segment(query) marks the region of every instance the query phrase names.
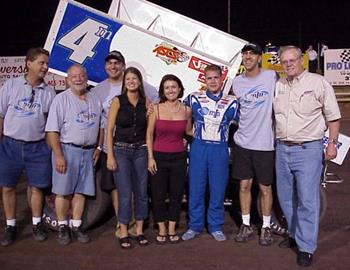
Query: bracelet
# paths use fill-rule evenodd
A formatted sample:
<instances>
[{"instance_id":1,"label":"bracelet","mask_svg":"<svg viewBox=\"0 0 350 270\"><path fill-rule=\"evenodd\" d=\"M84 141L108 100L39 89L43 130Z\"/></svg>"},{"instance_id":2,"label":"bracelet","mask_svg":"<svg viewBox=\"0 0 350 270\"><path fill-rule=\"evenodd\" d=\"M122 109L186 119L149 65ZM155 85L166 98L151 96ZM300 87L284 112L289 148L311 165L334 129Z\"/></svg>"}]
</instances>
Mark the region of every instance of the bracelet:
<instances>
[{"instance_id":1,"label":"bracelet","mask_svg":"<svg viewBox=\"0 0 350 270\"><path fill-rule=\"evenodd\" d=\"M96 148L97 150L102 151L102 148L99 144Z\"/></svg>"},{"instance_id":2,"label":"bracelet","mask_svg":"<svg viewBox=\"0 0 350 270\"><path fill-rule=\"evenodd\" d=\"M154 159L154 157L153 156L149 156L148 159Z\"/></svg>"}]
</instances>

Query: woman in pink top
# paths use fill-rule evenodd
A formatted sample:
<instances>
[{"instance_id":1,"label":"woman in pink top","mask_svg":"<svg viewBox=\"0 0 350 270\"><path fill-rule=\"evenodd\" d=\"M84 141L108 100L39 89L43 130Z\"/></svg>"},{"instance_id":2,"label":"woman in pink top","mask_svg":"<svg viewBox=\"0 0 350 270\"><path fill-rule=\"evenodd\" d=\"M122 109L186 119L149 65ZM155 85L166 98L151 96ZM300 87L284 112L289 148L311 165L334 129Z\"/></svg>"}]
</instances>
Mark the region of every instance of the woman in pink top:
<instances>
[{"instance_id":1,"label":"woman in pink top","mask_svg":"<svg viewBox=\"0 0 350 270\"><path fill-rule=\"evenodd\" d=\"M180 102L179 98L183 97L184 88L180 79L174 75L168 74L163 77L160 84L159 91L160 103L155 106L154 113L150 114L147 131L148 161L148 169L151 174L151 185L154 220L158 223L159 231L155 241L160 244L165 244L169 238L170 243L178 243L180 239L176 232L175 226L179 219L181 209L182 197L187 169L187 150L183 139L185 134L192 135L191 109ZM169 201L168 209L167 210L165 201L168 195ZM168 221L168 229L164 222Z\"/></svg>"}]
</instances>

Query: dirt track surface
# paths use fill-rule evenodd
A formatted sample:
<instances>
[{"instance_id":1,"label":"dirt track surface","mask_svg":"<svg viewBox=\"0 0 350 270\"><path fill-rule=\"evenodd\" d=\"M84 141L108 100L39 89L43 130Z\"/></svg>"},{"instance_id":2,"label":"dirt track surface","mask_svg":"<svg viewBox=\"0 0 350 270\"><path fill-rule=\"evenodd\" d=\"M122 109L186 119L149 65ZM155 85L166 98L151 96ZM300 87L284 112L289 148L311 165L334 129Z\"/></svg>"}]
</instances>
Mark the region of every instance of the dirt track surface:
<instances>
[{"instance_id":1,"label":"dirt track surface","mask_svg":"<svg viewBox=\"0 0 350 270\"><path fill-rule=\"evenodd\" d=\"M292 250L279 248L278 243L283 239L276 235L272 247L262 247L258 245L258 235L250 242L243 244L235 243L233 237L237 230L237 226L227 211L224 231L229 239L224 242L216 242L211 236L204 232L197 239L173 245L169 244L162 246L156 244L154 240L156 232L151 225L145 232L152 243L146 247L140 247L133 241L134 248L130 250L121 250L114 235L114 218L89 232L93 242L84 245L75 242L68 246L62 247L57 244L55 232L50 232L48 240L42 243L34 242L31 235L30 214L26 201L26 184L22 181L18 187L18 225L20 230L17 241L10 247L0 247L0 270L17 269L25 270L34 269L126 269L206 269L299 269L296 263L296 255ZM350 160L349 154L342 166L331 164L329 171L336 173L345 180L340 184L329 184L326 189L327 197L327 212L320 225L318 248L314 257L314 265L309 269L350 269L350 180ZM342 122L341 132L350 135L350 119ZM2 207L0 205L0 234L3 234L4 215ZM186 228L185 212L178 231L183 232Z\"/></svg>"}]
</instances>

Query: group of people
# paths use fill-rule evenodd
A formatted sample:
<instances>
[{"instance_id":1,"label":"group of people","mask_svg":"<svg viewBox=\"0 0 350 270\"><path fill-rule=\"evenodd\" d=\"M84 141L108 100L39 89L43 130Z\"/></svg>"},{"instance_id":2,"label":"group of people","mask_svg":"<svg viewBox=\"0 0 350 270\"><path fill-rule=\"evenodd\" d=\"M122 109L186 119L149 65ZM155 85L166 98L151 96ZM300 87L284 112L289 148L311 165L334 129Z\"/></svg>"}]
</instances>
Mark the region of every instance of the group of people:
<instances>
[{"instance_id":1,"label":"group of people","mask_svg":"<svg viewBox=\"0 0 350 270\"><path fill-rule=\"evenodd\" d=\"M224 218L224 197L229 174L228 134L231 122L239 123L234 137L232 177L240 182L239 197L243 222L234 238L238 242L246 242L255 235L250 222L251 192L253 181L257 181L261 195L263 223L259 239L260 245L269 246L273 241L271 229L272 185L276 177L278 199L287 220L290 236L280 243L281 247L298 247L297 264L309 267L317 245L319 202L319 184L324 155L322 139L325 129L329 127L329 137L324 159L336 158L340 115L333 88L322 76L304 70L301 50L293 45L280 48L280 59L286 78L279 78L274 71L262 70L261 65L262 48L256 43L248 43L241 49L245 72L234 79L232 87L234 95L222 92L223 78L221 68L215 64L207 66L204 72L207 89L194 92L180 101L184 94L183 84L177 76L168 73L161 79L159 91L144 82L140 71L133 67L126 68L124 56L118 51L112 51L105 57L105 68L108 78L90 91L87 90L87 72L81 65L72 65L67 72L68 89L57 95L42 81L48 69L48 52L39 48L29 49L26 59L28 73L23 77L8 80L0 91L0 184L2 188L6 225L1 245L6 246L12 244L16 237L16 185L20 174L25 168L31 193L30 203L33 217L33 236L36 241L45 241L47 235L41 220L43 201L42 188L52 185L58 222L58 243L68 245L73 237L83 244L91 240L82 227L82 217L86 197L95 195L94 167L98 161L102 172L101 188L110 192L119 224L119 242L122 249L131 249L129 223L136 221L136 241L141 247L150 244L143 232L143 222L148 216L148 182L150 183L154 222L158 224L158 232L155 240L158 244L175 243L191 240L201 234L207 220L209 232L216 241L227 240L223 230ZM187 173L187 145L186 136L190 136L188 176L189 180L188 199L188 229L180 237L176 232ZM73 218L68 222L68 211L71 204ZM205 202L209 193L208 210Z\"/></svg>"}]
</instances>

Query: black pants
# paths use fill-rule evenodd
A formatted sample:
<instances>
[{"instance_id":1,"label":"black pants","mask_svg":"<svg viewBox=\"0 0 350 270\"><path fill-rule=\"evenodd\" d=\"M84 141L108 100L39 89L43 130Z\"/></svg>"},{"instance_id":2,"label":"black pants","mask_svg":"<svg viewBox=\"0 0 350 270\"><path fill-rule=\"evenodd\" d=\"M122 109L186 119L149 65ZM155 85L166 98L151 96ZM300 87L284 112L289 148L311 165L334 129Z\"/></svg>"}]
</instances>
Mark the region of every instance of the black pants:
<instances>
[{"instance_id":1,"label":"black pants","mask_svg":"<svg viewBox=\"0 0 350 270\"><path fill-rule=\"evenodd\" d=\"M107 166L107 155L105 152L101 151L100 156L99 163L100 161L101 177L101 182L100 180L101 189L105 191L110 192L116 188L114 180L113 172L108 169Z\"/></svg>"},{"instance_id":2,"label":"black pants","mask_svg":"<svg viewBox=\"0 0 350 270\"><path fill-rule=\"evenodd\" d=\"M158 170L156 174L151 176L151 181L152 199L154 219L155 222L163 222L166 220L178 222L180 214L182 200L182 196L184 189L184 184L186 179L187 169L187 152L173 153L166 153L154 152L154 156ZM169 199L168 212L166 208L166 203L167 193Z\"/></svg>"}]
</instances>

